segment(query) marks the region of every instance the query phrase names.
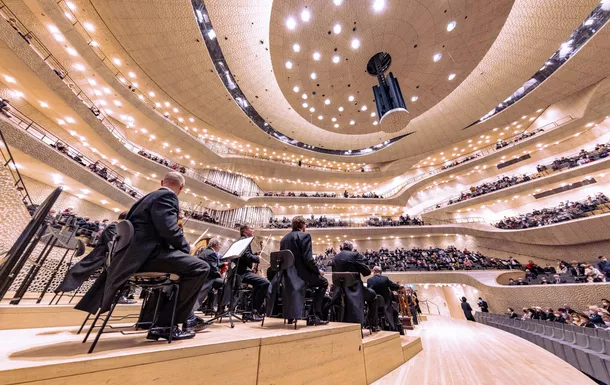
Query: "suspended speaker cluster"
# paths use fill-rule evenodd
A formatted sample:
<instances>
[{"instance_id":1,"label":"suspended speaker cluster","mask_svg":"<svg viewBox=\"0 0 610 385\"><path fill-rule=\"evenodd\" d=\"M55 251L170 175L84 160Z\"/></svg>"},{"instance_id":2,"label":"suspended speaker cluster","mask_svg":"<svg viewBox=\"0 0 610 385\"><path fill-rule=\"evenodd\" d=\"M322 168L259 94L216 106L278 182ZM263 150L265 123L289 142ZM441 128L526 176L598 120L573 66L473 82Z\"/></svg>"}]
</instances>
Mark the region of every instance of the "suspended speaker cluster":
<instances>
[{"instance_id":1,"label":"suspended speaker cluster","mask_svg":"<svg viewBox=\"0 0 610 385\"><path fill-rule=\"evenodd\" d=\"M372 87L382 131L390 133L399 131L405 128L411 120L411 116L406 107L402 93L398 82L391 72L390 72L386 78L385 73L390 67L392 60L390 54L383 52L379 52L370 59L367 65L367 72L371 75L377 77L379 84Z\"/></svg>"}]
</instances>

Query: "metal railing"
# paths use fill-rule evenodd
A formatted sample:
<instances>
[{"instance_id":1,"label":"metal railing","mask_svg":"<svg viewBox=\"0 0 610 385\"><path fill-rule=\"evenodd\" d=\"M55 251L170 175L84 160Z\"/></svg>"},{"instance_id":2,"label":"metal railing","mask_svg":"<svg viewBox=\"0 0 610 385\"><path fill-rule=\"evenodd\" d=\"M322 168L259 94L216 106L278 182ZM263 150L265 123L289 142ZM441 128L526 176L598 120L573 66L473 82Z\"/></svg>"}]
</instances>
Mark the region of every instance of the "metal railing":
<instances>
[{"instance_id":1,"label":"metal railing","mask_svg":"<svg viewBox=\"0 0 610 385\"><path fill-rule=\"evenodd\" d=\"M498 148L493 144L466 154L463 156L453 161L452 163L460 162L450 167L442 166L408 179L402 182L398 185L388 190L376 192L379 194L387 198L390 198L398 194L404 187L427 178L452 169L453 168L480 158L512 147L518 143L531 140L539 135L536 134L523 139L517 139L523 134L518 134L506 140L508 144L502 147ZM553 122L551 122L537 129L538 130L543 130L543 132L549 132L575 119L570 114ZM461 162L459 161L470 157L474 158Z\"/></svg>"},{"instance_id":2,"label":"metal railing","mask_svg":"<svg viewBox=\"0 0 610 385\"><path fill-rule=\"evenodd\" d=\"M31 198L11 152L9 147L1 130L0 131L0 153L4 160L3 166L8 169L15 183L14 184L15 189L17 190L22 197L23 203L27 206L32 206L33 202Z\"/></svg>"},{"instance_id":3,"label":"metal railing","mask_svg":"<svg viewBox=\"0 0 610 385\"><path fill-rule=\"evenodd\" d=\"M422 308L421 304L423 304L426 306L427 312L428 315L432 315L431 311L430 310L430 305L436 307L436 310L439 316L441 314L440 309L438 305L426 299L419 301L420 305L420 309ZM424 313L423 309L422 312L423 313Z\"/></svg>"},{"instance_id":4,"label":"metal railing","mask_svg":"<svg viewBox=\"0 0 610 385\"><path fill-rule=\"evenodd\" d=\"M471 217L467 218L449 218L445 219L433 218L425 218L425 225L433 226L440 225L458 224L481 223L488 223L485 219L481 217Z\"/></svg>"},{"instance_id":5,"label":"metal railing","mask_svg":"<svg viewBox=\"0 0 610 385\"><path fill-rule=\"evenodd\" d=\"M90 171L110 184L137 199L141 198L143 195L140 191L125 182L125 178L119 173L115 171L107 164L101 160L93 161L74 148L65 143L57 137L32 120L15 108L11 106L9 121L43 143L53 148L58 152L66 156L78 164L85 167Z\"/></svg>"}]
</instances>

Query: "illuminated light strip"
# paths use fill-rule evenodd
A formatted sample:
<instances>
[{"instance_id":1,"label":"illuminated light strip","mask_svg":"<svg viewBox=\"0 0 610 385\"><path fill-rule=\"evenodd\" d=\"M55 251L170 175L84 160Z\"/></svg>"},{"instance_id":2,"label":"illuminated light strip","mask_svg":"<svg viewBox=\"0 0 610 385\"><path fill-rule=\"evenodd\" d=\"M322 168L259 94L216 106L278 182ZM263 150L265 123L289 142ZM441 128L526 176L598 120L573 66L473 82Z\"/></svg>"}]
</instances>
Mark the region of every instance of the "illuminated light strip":
<instances>
[{"instance_id":1,"label":"illuminated light strip","mask_svg":"<svg viewBox=\"0 0 610 385\"><path fill-rule=\"evenodd\" d=\"M331 155L350 156L361 156L371 154L386 148L395 143L401 139L414 133L410 132L387 140L381 143L366 148L353 150L335 150L318 147L307 144L287 136L278 131L265 121L247 99L236 82L229 68L217 39L211 39L208 32L214 30L203 0L191 0L192 5L197 23L209 54L216 68L218 75L235 102L255 125L267 134L285 144L314 152Z\"/></svg>"}]
</instances>

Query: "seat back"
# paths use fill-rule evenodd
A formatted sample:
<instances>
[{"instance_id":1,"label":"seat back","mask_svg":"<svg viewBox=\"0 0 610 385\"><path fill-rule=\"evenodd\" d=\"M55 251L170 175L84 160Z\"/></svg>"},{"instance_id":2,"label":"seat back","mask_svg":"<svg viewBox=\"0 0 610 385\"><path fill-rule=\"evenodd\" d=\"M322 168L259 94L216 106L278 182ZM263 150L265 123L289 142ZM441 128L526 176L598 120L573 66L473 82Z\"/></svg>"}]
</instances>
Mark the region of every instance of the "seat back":
<instances>
[{"instance_id":1,"label":"seat back","mask_svg":"<svg viewBox=\"0 0 610 385\"><path fill-rule=\"evenodd\" d=\"M610 329L597 329L597 336L603 339L610 340Z\"/></svg>"},{"instance_id":2,"label":"seat back","mask_svg":"<svg viewBox=\"0 0 610 385\"><path fill-rule=\"evenodd\" d=\"M573 331L565 330L564 330L564 336L563 341L568 342L566 343L574 344L576 341L575 333Z\"/></svg>"},{"instance_id":3,"label":"seat back","mask_svg":"<svg viewBox=\"0 0 610 385\"><path fill-rule=\"evenodd\" d=\"M601 339L597 337L589 337L589 344L590 342L589 348L595 352L598 353L605 353L607 354L605 345L604 340Z\"/></svg>"},{"instance_id":4,"label":"seat back","mask_svg":"<svg viewBox=\"0 0 610 385\"><path fill-rule=\"evenodd\" d=\"M106 260L106 267L108 267L115 258L121 253L126 252L132 241L134 236L134 229L132 223L128 220L122 220L116 224L116 232L113 238L109 243L108 248L108 252Z\"/></svg>"},{"instance_id":5,"label":"seat back","mask_svg":"<svg viewBox=\"0 0 610 385\"><path fill-rule=\"evenodd\" d=\"M589 336L585 334L581 333L576 333L576 344L579 346L584 348L588 348L589 346Z\"/></svg>"},{"instance_id":6,"label":"seat back","mask_svg":"<svg viewBox=\"0 0 610 385\"><path fill-rule=\"evenodd\" d=\"M295 259L293 253L289 250L284 250L276 251L270 253L270 267L278 272L286 270L294 265Z\"/></svg>"},{"instance_id":7,"label":"seat back","mask_svg":"<svg viewBox=\"0 0 610 385\"><path fill-rule=\"evenodd\" d=\"M344 289L348 288L352 286L357 282L358 278L355 277L357 273L345 272L336 272L332 271L332 279L333 285Z\"/></svg>"},{"instance_id":8,"label":"seat back","mask_svg":"<svg viewBox=\"0 0 610 385\"><path fill-rule=\"evenodd\" d=\"M584 330L584 334L588 335L589 336L597 337L597 329L595 328L583 328Z\"/></svg>"}]
</instances>

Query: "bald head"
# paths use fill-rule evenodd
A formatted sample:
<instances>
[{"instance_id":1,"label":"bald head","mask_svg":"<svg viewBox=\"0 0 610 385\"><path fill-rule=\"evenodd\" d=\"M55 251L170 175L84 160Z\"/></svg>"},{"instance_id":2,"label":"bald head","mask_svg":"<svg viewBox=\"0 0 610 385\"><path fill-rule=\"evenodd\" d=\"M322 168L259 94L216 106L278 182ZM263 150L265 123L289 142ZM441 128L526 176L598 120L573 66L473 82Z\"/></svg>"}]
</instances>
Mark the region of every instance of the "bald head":
<instances>
[{"instance_id":1,"label":"bald head","mask_svg":"<svg viewBox=\"0 0 610 385\"><path fill-rule=\"evenodd\" d=\"M183 175L175 171L171 171L166 174L161 182L162 186L167 188L174 192L177 195L179 195L185 184L185 180Z\"/></svg>"}]
</instances>

